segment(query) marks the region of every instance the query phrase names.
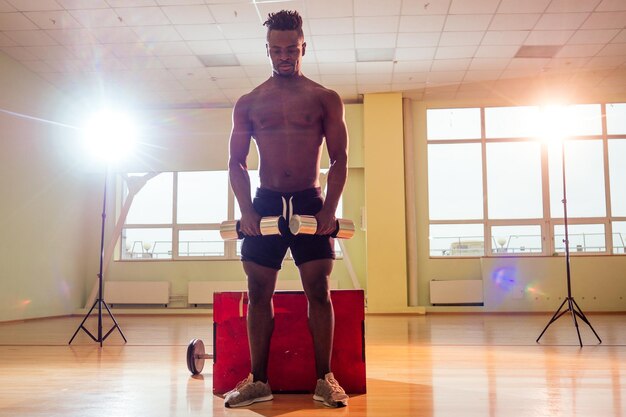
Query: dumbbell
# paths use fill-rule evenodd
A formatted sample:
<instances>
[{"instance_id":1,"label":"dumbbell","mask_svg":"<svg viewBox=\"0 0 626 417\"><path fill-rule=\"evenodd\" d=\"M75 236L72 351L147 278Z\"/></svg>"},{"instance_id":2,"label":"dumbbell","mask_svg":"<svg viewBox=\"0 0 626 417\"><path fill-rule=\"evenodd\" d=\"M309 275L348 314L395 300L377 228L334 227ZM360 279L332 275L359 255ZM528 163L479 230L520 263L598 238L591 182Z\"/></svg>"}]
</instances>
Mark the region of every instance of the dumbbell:
<instances>
[{"instance_id":1,"label":"dumbbell","mask_svg":"<svg viewBox=\"0 0 626 417\"><path fill-rule=\"evenodd\" d=\"M190 372L194 375L200 374L202 371L204 366L205 360L209 359L213 359L213 355L206 353L205 347L203 341L200 339L192 339L188 346L186 356L187 362L187 366Z\"/></svg>"},{"instance_id":2,"label":"dumbbell","mask_svg":"<svg viewBox=\"0 0 626 417\"><path fill-rule=\"evenodd\" d=\"M223 240L233 240L242 239L246 236L240 230L240 220L223 221L220 226L220 234ZM267 236L270 235L280 235L279 222L282 216L261 217L260 224L261 235Z\"/></svg>"},{"instance_id":3,"label":"dumbbell","mask_svg":"<svg viewBox=\"0 0 626 417\"><path fill-rule=\"evenodd\" d=\"M289 226L291 233L295 235L302 234L307 234L311 235L316 233L317 229L317 221L315 217L310 215L293 215L290 219ZM333 233L329 234L332 237L343 239L349 239L353 237L355 230L354 221L347 219L337 219L336 223L336 227Z\"/></svg>"}]
</instances>

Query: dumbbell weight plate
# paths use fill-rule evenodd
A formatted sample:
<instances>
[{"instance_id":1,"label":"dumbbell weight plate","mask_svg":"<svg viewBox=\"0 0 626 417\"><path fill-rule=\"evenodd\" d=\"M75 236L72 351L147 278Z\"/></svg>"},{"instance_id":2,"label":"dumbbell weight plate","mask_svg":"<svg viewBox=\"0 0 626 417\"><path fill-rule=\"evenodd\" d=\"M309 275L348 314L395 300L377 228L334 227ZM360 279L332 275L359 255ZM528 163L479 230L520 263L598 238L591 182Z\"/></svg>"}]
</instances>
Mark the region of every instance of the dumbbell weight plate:
<instances>
[{"instance_id":1,"label":"dumbbell weight plate","mask_svg":"<svg viewBox=\"0 0 626 417\"><path fill-rule=\"evenodd\" d=\"M335 234L335 238L346 239L351 239L355 232L355 226L353 221L348 219L337 219L338 223L338 228Z\"/></svg>"},{"instance_id":2,"label":"dumbbell weight plate","mask_svg":"<svg viewBox=\"0 0 626 417\"><path fill-rule=\"evenodd\" d=\"M202 371L204 366L206 354L205 347L203 341L199 339L194 339L188 344L186 359L187 357L187 365L190 372L194 375L200 374Z\"/></svg>"}]
</instances>

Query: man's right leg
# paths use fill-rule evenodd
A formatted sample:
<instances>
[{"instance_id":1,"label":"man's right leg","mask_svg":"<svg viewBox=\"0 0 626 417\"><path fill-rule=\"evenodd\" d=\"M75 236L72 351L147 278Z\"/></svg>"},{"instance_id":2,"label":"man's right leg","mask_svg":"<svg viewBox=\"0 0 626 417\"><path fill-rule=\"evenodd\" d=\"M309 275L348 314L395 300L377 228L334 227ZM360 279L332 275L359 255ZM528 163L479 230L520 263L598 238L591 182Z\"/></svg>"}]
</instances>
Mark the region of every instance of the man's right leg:
<instances>
[{"instance_id":1,"label":"man's right leg","mask_svg":"<svg viewBox=\"0 0 626 417\"><path fill-rule=\"evenodd\" d=\"M271 338L274 327L274 314L272 298L278 275L278 270L259 265L249 261L244 261L243 265L248 281L248 303L247 326L251 363L251 372L255 381L267 382L268 378L267 373Z\"/></svg>"},{"instance_id":2,"label":"man's right leg","mask_svg":"<svg viewBox=\"0 0 626 417\"><path fill-rule=\"evenodd\" d=\"M225 395L225 407L243 407L254 403L273 399L267 376L270 343L274 325L274 315L272 299L278 274L278 270L265 267L249 261L244 261L243 266L248 279L248 300L247 327L251 364L251 373L232 390Z\"/></svg>"}]
</instances>

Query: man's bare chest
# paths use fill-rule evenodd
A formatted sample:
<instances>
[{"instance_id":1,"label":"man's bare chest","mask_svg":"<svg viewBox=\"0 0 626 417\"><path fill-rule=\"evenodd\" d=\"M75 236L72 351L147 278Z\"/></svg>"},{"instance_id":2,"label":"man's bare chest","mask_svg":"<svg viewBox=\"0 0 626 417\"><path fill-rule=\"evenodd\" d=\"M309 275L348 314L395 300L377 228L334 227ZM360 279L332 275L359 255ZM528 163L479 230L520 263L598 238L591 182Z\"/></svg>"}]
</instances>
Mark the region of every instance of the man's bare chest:
<instances>
[{"instance_id":1,"label":"man's bare chest","mask_svg":"<svg viewBox=\"0 0 626 417\"><path fill-rule=\"evenodd\" d=\"M269 95L265 95L258 98L249 113L255 132L268 130L296 128L301 129L305 128L312 129L310 128L320 129L322 124L323 116L323 108L319 101L314 98L304 97L272 97Z\"/></svg>"}]
</instances>

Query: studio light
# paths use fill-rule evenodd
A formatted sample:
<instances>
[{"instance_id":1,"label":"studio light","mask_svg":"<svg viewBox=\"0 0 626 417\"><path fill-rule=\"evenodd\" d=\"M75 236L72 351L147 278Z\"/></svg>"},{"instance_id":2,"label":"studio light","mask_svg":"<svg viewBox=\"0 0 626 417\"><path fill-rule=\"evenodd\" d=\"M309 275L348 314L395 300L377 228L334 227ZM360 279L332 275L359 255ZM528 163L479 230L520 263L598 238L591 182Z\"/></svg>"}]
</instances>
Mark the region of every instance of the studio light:
<instances>
[{"instance_id":1,"label":"studio light","mask_svg":"<svg viewBox=\"0 0 626 417\"><path fill-rule=\"evenodd\" d=\"M98 159L100 159L107 163L114 163L123 160L131 155L136 145L138 134L138 128L132 116L127 112L110 109L104 109L95 113L87 119L83 129L84 142L89 154Z\"/></svg>"}]
</instances>

